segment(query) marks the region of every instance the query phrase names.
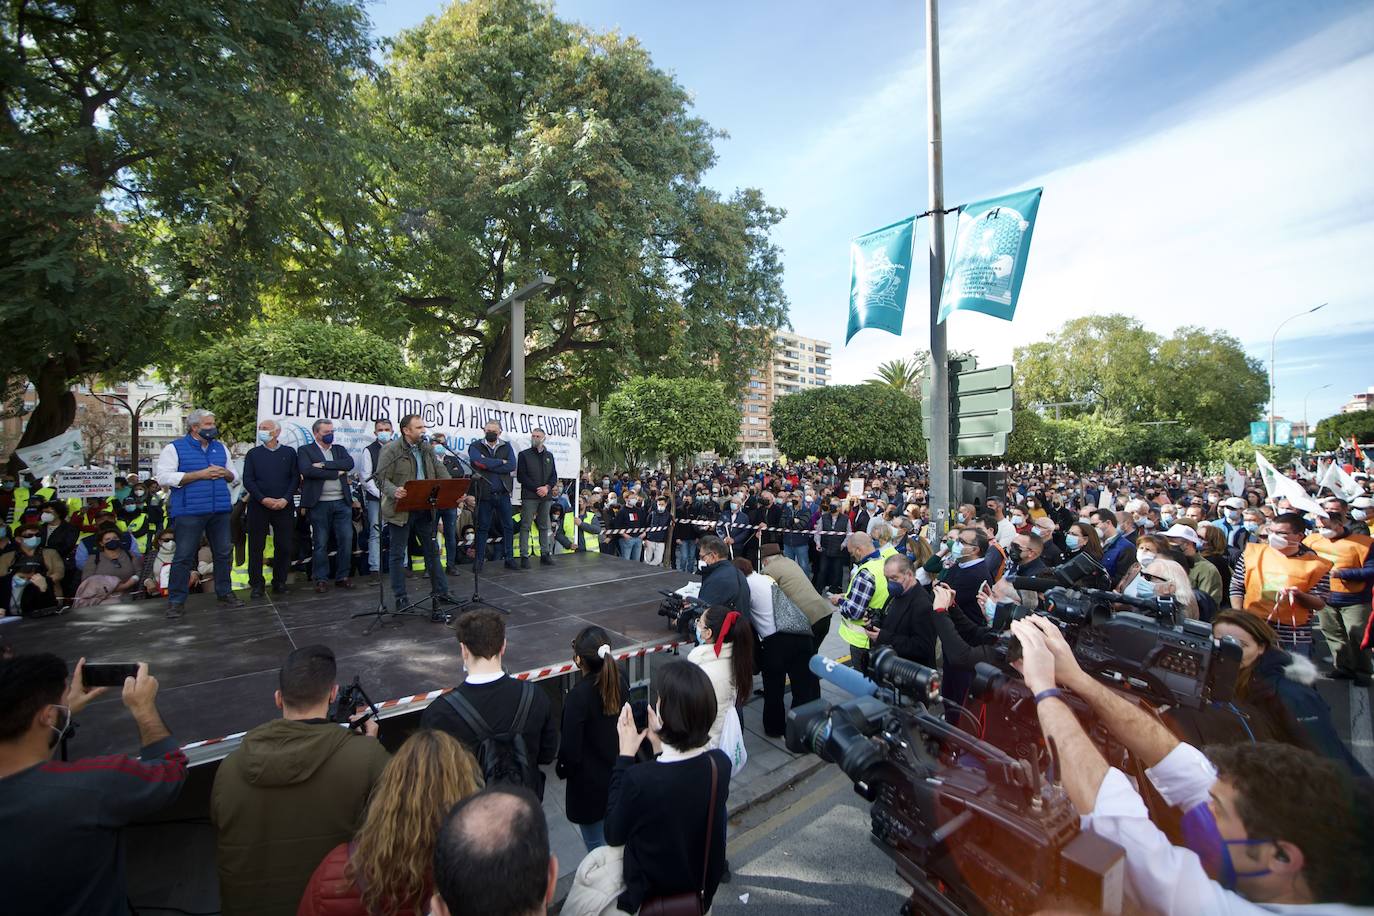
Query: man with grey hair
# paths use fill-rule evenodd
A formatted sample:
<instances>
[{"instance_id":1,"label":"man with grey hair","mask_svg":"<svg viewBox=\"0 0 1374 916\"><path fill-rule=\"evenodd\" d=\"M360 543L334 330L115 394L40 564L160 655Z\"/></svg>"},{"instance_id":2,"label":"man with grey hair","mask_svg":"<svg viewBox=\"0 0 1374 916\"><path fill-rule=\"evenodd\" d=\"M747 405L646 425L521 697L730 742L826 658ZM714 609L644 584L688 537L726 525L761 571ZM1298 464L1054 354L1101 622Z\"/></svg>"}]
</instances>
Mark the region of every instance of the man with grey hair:
<instances>
[{"instance_id":1,"label":"man with grey hair","mask_svg":"<svg viewBox=\"0 0 1374 916\"><path fill-rule=\"evenodd\" d=\"M281 427L275 420L265 419L258 424L257 443L244 458L243 485L249 496L246 508L249 576L252 599L264 598L263 554L267 532L271 529L274 549L272 585L274 593L284 594L292 553L292 537L295 527L293 498L298 489L299 475L295 448L279 444Z\"/></svg>"},{"instance_id":2,"label":"man with grey hair","mask_svg":"<svg viewBox=\"0 0 1374 916\"><path fill-rule=\"evenodd\" d=\"M182 617L189 588L189 577L196 560L202 536L208 539L212 552L215 590L221 607L240 608L244 602L233 594L231 582L232 548L230 533L230 515L232 508L229 486L237 477L219 435L214 413L196 408L187 417L187 434L164 447L156 468L157 482L170 491L168 514L175 541L174 559L169 577L167 619Z\"/></svg>"}]
</instances>

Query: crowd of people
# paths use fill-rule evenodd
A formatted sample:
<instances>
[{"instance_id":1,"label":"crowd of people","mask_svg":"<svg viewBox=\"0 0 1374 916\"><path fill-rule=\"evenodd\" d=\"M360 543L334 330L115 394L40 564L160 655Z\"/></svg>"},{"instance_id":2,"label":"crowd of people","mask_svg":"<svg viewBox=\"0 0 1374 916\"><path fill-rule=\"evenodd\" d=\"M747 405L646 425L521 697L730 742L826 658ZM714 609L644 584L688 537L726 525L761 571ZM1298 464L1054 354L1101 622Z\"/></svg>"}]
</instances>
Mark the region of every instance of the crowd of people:
<instances>
[{"instance_id":1,"label":"crowd of people","mask_svg":"<svg viewBox=\"0 0 1374 916\"><path fill-rule=\"evenodd\" d=\"M280 543L303 508L318 534L311 560L317 590L348 586L322 544L342 536L340 504L375 485L379 538L355 553L420 540L435 592L445 593L446 560L554 563L560 546L698 573L700 606L686 658L656 666L649 702L635 703L605 630L585 627L569 646L580 678L557 709L546 690L505 673L506 626L500 613L472 610L454 621L464 681L424 710L414 733L389 754L365 710L352 730L335 724L339 684L334 656L324 645L296 649L284 663L274 699L282 717L252 729L219 768L211 798L223 913L542 913L558 875L542 803L548 769L567 782L565 811L587 848L562 911L614 914L686 897L704 912L729 871L725 855L725 807L742 737L739 711L762 682L764 732L780 737L788 709L821 695L807 664L827 634L837 632L860 671L879 647L942 672L947 718L959 728L976 728L969 692L978 662L1003 663L998 647L1010 632L1023 646L1019 667L1045 732L1057 742L1065 786L1088 826L1127 847L1128 898L1146 912L1246 912L1246 899L1262 904L1370 904L1370 884L1332 867L1340 849L1368 850L1367 823L1341 814L1321 834L1292 821L1311 795L1342 811L1367 812L1368 773L1338 733L1316 681L1370 682L1370 591L1374 576L1369 500L1320 493L1296 503L1197 469L1112 468L1082 475L1054 466L1008 466L1003 488L950 505L949 531L936 538L923 467L907 463L697 466L672 481L663 474L583 476L570 495L541 441L516 454L494 423L459 462L408 416L395 437L383 420L359 476L320 422L314 444L283 458L270 421L242 473L249 509L249 548L263 589L262 545L269 529ZM55 881L36 863L20 887L49 912L117 912L124 898L119 827L170 804L185 777L185 762L155 712L156 683L144 668L123 689L144 741L141 756L55 763L49 754L96 693L52 655L0 660L0 824L13 839L37 816L32 804L86 786L130 799L103 806L97 823L71 819L94 864L82 881ZM170 566L172 609L197 577L233 606L226 541L235 473L202 411L151 481L124 480L135 509L167 494L167 519L148 541L106 502L75 519L25 506L0 562L16 610L99 583L110 595L146 587L136 555ZM1151 599L1237 643L1242 662L1233 700L1196 711L1145 711L1081 672L1057 629L1017 615L1066 567L1132 599ZM1117 778L1061 697L1077 693L1147 768L1160 795L1202 826L1203 840L1176 845L1142 813L1135 787ZM471 472L475 485L465 519L405 506L407 481ZM436 549L435 526L458 537L466 521L473 528L468 550ZM393 591L403 600L407 549L390 552ZM44 862L43 844L11 840L15 862ZM524 492L517 554L511 480ZM64 550L88 569L71 592ZM273 563L273 587L285 588L285 564ZM1287 779L1303 792L1271 792ZM69 841L50 827L43 842Z\"/></svg>"}]
</instances>

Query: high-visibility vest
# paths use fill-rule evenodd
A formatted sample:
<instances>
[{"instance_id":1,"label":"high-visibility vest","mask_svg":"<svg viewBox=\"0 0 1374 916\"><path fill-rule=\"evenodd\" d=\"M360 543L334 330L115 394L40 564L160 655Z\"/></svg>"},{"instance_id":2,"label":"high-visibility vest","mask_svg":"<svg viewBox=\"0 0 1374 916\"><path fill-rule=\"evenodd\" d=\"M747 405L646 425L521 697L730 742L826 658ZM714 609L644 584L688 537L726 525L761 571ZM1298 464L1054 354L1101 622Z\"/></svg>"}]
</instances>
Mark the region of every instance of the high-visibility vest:
<instances>
[{"instance_id":1,"label":"high-visibility vest","mask_svg":"<svg viewBox=\"0 0 1374 916\"><path fill-rule=\"evenodd\" d=\"M899 553L896 547L890 544L888 544L879 548L880 555L885 559Z\"/></svg>"},{"instance_id":2,"label":"high-visibility vest","mask_svg":"<svg viewBox=\"0 0 1374 916\"><path fill-rule=\"evenodd\" d=\"M600 539L598 535L587 532L582 532L582 539L585 552L600 552ZM585 524L595 518L595 513L588 511L583 514L581 521ZM576 544L577 533L575 528L570 532L570 536Z\"/></svg>"},{"instance_id":3,"label":"high-visibility vest","mask_svg":"<svg viewBox=\"0 0 1374 916\"><path fill-rule=\"evenodd\" d=\"M1244 609L1271 622L1295 626L1306 625L1311 612L1300 606L1285 602L1281 605L1275 605L1279 590L1292 587L1310 593L1331 568L1331 563L1314 552L1309 552L1289 557L1263 543L1247 544L1244 553Z\"/></svg>"},{"instance_id":4,"label":"high-visibility vest","mask_svg":"<svg viewBox=\"0 0 1374 916\"><path fill-rule=\"evenodd\" d=\"M848 593L852 591L859 573L867 570L874 580L875 588L867 607L875 618L888 601L888 586L883 570L886 558L880 554L867 559L859 565L850 581ZM858 649L869 649L870 640L860 623L840 617L839 634L844 641Z\"/></svg>"},{"instance_id":5,"label":"high-visibility vest","mask_svg":"<svg viewBox=\"0 0 1374 916\"><path fill-rule=\"evenodd\" d=\"M1364 565L1374 544L1374 540L1368 536L1352 533L1340 538L1332 540L1314 532L1302 542L1321 557L1331 563L1333 575L1330 580L1330 592L1337 594L1359 594L1365 589L1365 583L1355 580L1347 581L1334 576L1335 571L1345 569L1359 569Z\"/></svg>"}]
</instances>

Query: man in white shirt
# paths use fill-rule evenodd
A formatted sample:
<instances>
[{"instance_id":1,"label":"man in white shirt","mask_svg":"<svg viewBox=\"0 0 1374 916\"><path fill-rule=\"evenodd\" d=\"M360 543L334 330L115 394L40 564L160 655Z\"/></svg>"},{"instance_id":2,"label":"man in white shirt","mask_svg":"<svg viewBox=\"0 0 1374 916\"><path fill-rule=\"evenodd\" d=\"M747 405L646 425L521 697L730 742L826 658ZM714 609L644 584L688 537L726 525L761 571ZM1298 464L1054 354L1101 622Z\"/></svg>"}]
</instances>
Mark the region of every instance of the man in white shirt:
<instances>
[{"instance_id":1,"label":"man in white shirt","mask_svg":"<svg viewBox=\"0 0 1374 916\"><path fill-rule=\"evenodd\" d=\"M1012 623L1012 631L1021 644L1024 683L1033 692L1042 732L1057 746L1064 788L1083 816L1083 827L1120 845L1126 851L1127 899L1131 906L1154 914L1371 913L1357 904L1369 904L1370 841L1360 822L1369 817L1368 789L1359 789L1336 763L1296 747L1267 743L1209 748L1207 755L1175 738L1156 717L1082 671L1057 627L1034 615ZM1148 768L1145 773L1167 803L1183 811L1182 828L1186 846L1175 846L1150 820L1143 800L1122 771L1109 767L1062 696L1056 682L1084 699L1109 732Z\"/></svg>"},{"instance_id":2,"label":"man in white shirt","mask_svg":"<svg viewBox=\"0 0 1374 916\"><path fill-rule=\"evenodd\" d=\"M169 578L167 619L182 617L189 588L190 573L195 566L202 535L208 539L212 552L215 590L222 608L240 608L245 603L233 594L231 581L232 547L230 532L230 515L233 505L229 488L238 478L219 435L213 413L198 408L187 416L187 435L171 442L161 451L156 472L158 483L170 490L168 513L176 544L173 563Z\"/></svg>"}]
</instances>

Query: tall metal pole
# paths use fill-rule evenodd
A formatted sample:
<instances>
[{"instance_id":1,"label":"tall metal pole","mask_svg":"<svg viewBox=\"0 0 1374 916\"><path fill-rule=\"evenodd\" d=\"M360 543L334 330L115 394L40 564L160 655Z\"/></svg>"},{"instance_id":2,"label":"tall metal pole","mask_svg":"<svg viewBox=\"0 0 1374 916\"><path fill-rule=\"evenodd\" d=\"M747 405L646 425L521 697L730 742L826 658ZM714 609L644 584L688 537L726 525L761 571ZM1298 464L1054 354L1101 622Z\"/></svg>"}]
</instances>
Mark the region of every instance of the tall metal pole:
<instances>
[{"instance_id":1,"label":"tall metal pole","mask_svg":"<svg viewBox=\"0 0 1374 916\"><path fill-rule=\"evenodd\" d=\"M516 297L511 304L511 343L512 403L525 404L525 300Z\"/></svg>"},{"instance_id":2,"label":"tall metal pole","mask_svg":"<svg viewBox=\"0 0 1374 916\"><path fill-rule=\"evenodd\" d=\"M930 229L929 238L929 289L931 372L931 427L929 434L930 509L936 538L941 538L947 530L951 497L950 442L950 400L946 332L945 325L938 321L939 304L945 268L943 166L937 0L926 0L928 127L929 146L928 153Z\"/></svg>"},{"instance_id":3,"label":"tall metal pole","mask_svg":"<svg viewBox=\"0 0 1374 916\"><path fill-rule=\"evenodd\" d=\"M1282 327L1292 320L1318 311L1329 303L1323 303L1317 306L1291 316L1279 324L1271 338L1271 356L1269 370L1269 407L1268 444L1273 445L1275 434L1275 367L1276 345L1277 336Z\"/></svg>"}]
</instances>

